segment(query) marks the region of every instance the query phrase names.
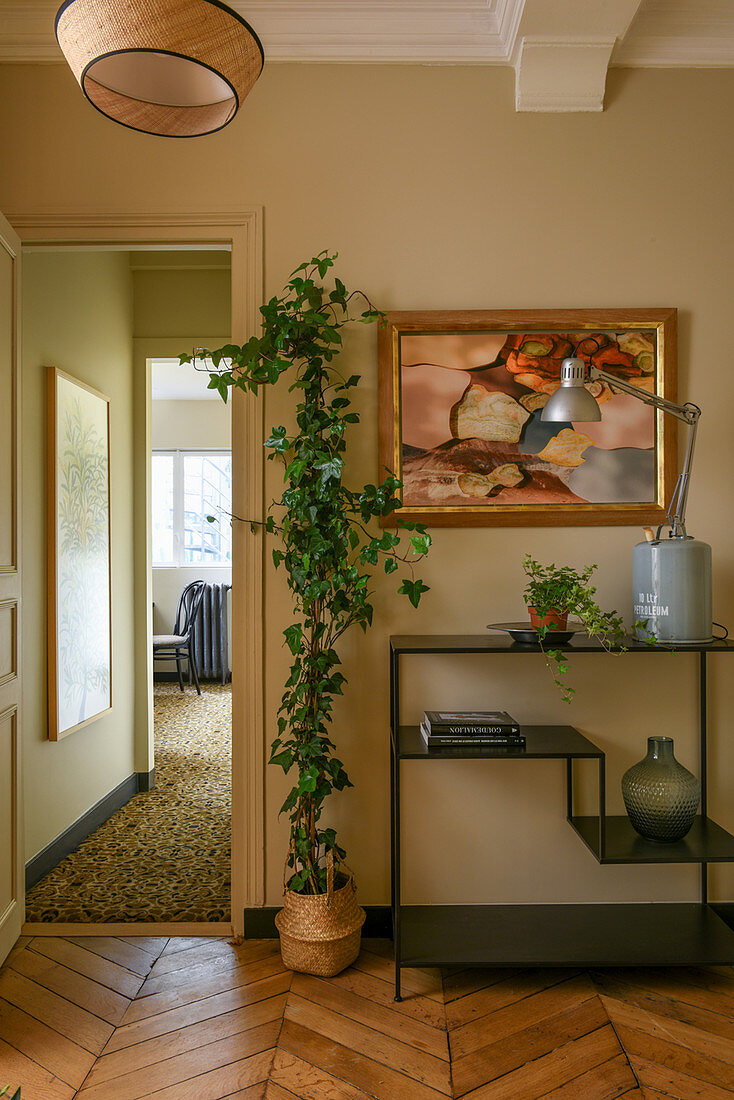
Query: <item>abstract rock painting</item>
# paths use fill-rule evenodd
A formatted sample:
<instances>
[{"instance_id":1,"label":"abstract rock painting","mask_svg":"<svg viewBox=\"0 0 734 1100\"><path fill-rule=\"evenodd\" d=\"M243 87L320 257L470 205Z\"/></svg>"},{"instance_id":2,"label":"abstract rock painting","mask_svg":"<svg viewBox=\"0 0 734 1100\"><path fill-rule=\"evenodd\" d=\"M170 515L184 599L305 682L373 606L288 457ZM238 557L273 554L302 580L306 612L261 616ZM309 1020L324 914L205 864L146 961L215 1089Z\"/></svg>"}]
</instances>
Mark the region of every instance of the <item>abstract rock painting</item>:
<instances>
[{"instance_id":1,"label":"abstract rock painting","mask_svg":"<svg viewBox=\"0 0 734 1100\"><path fill-rule=\"evenodd\" d=\"M599 423L550 423L540 420L544 404L560 384L561 361L573 354L649 394L672 391L672 325L668 315L657 324L581 326L510 331L503 325L467 327L472 314L459 314L461 327L429 314L388 314L388 330L381 340L381 461L402 480L402 511L427 522L512 523L637 522L661 517L665 495L664 456L673 430L652 407L597 380L586 384L602 409Z\"/></svg>"}]
</instances>

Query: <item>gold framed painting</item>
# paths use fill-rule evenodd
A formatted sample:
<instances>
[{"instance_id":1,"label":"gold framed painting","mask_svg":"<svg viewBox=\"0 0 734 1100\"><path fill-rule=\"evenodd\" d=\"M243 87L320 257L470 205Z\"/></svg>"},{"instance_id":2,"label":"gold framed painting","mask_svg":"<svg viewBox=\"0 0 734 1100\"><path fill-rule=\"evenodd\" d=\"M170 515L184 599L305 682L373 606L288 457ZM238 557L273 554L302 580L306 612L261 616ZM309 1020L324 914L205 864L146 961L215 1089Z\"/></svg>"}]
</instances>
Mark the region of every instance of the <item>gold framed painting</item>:
<instances>
[{"instance_id":1,"label":"gold framed painting","mask_svg":"<svg viewBox=\"0 0 734 1100\"><path fill-rule=\"evenodd\" d=\"M112 710L110 540L109 398L56 368L47 368L48 481L47 486L47 523L49 740L59 740Z\"/></svg>"},{"instance_id":2,"label":"gold framed painting","mask_svg":"<svg viewBox=\"0 0 734 1100\"><path fill-rule=\"evenodd\" d=\"M676 401L676 309L390 312L379 332L380 465L402 481L401 507L383 522L392 526L400 519L438 526L635 525L661 523L676 479L676 421L635 398L597 380L586 384L599 403L602 419L597 423L549 423L541 420L542 407L559 385L562 360L574 354L646 392Z\"/></svg>"}]
</instances>

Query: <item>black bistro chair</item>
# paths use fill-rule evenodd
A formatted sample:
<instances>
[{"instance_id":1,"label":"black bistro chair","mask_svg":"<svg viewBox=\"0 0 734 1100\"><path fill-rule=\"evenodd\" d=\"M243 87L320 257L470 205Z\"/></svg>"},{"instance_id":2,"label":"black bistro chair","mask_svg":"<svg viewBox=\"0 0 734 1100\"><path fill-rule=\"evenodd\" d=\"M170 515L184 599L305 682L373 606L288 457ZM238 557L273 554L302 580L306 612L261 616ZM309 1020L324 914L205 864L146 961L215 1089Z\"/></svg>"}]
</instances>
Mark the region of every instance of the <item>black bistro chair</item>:
<instances>
[{"instance_id":1,"label":"black bistro chair","mask_svg":"<svg viewBox=\"0 0 734 1100\"><path fill-rule=\"evenodd\" d=\"M176 619L172 635L153 635L153 660L176 660L180 690L184 691L182 672L182 660L188 660L188 684L193 679L198 694L201 694L193 651L193 629L203 596L206 582L202 581L194 581L185 587L180 598Z\"/></svg>"}]
</instances>

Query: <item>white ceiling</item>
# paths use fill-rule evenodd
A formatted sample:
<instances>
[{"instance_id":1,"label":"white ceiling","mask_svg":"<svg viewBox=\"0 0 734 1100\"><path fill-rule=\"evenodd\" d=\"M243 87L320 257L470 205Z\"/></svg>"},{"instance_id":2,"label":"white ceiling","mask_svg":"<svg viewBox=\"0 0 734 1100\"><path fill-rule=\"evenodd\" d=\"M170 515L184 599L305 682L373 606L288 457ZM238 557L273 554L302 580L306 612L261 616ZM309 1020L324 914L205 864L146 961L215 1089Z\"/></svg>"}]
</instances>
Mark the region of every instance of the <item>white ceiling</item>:
<instances>
[{"instance_id":1,"label":"white ceiling","mask_svg":"<svg viewBox=\"0 0 734 1100\"><path fill-rule=\"evenodd\" d=\"M192 364L180 364L178 359L153 359L151 363L152 395L153 400L212 400L222 402L218 391L208 389L209 375L204 370L195 368ZM202 366L200 361L198 367Z\"/></svg>"},{"instance_id":2,"label":"white ceiling","mask_svg":"<svg viewBox=\"0 0 734 1100\"><path fill-rule=\"evenodd\" d=\"M516 74L516 107L522 110L602 110L607 65L667 67L734 67L734 0L230 0L231 5L251 23L263 42L267 62L464 63L514 66ZM0 0L0 61L57 62L62 60L52 29L59 0Z\"/></svg>"}]
</instances>

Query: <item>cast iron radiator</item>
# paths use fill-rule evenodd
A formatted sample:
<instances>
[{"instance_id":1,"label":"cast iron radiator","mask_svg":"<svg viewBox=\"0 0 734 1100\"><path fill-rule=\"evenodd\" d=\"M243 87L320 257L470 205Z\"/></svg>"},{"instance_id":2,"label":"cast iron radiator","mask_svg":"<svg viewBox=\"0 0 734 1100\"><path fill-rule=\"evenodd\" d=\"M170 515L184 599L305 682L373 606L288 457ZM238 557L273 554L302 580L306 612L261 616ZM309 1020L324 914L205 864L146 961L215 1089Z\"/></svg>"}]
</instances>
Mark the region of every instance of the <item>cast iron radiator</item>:
<instances>
[{"instance_id":1,"label":"cast iron radiator","mask_svg":"<svg viewBox=\"0 0 734 1100\"><path fill-rule=\"evenodd\" d=\"M205 587L198 614L195 621L192 638L194 659L199 677L205 679L219 679L223 685L231 679L228 646L228 594L232 585L222 583L208 584Z\"/></svg>"}]
</instances>

